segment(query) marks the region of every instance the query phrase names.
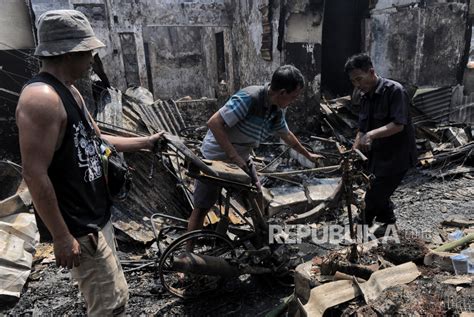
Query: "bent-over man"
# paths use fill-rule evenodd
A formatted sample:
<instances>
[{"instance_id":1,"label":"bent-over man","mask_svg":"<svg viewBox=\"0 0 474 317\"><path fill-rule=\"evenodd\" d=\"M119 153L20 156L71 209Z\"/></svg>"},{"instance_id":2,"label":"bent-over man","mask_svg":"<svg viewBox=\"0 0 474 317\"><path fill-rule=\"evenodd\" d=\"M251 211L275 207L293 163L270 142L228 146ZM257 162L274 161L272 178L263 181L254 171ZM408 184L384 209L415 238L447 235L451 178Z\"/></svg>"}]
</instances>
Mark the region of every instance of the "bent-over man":
<instances>
[{"instance_id":1,"label":"bent-over man","mask_svg":"<svg viewBox=\"0 0 474 317\"><path fill-rule=\"evenodd\" d=\"M206 159L215 160L231 161L248 173L256 174L253 164L249 164L250 154L253 149L259 146L262 141L273 135L277 135L289 146L310 160L315 162L323 157L317 154L308 152L289 129L285 117L286 108L295 101L303 90L305 84L303 75L297 68L291 65L285 65L280 67L273 73L271 82L261 86L252 86L241 89L232 96L223 107L211 116L207 123L209 129L201 147L202 154ZM207 213L217 200L221 190L220 186L207 185L197 179L195 183L194 201L195 207L189 220L188 231L196 230L202 228L204 219ZM261 186L257 180L257 187Z\"/></svg>"}]
</instances>

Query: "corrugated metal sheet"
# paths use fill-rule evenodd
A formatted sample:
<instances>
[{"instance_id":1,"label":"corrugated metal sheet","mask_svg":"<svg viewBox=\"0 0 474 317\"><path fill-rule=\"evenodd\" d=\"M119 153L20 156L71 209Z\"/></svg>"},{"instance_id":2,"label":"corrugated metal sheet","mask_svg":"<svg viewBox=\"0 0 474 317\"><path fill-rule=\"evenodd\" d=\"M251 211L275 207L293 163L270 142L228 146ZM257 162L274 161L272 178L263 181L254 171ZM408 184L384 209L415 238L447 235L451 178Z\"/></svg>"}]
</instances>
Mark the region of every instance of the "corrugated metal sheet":
<instances>
[{"instance_id":1,"label":"corrugated metal sheet","mask_svg":"<svg viewBox=\"0 0 474 317\"><path fill-rule=\"evenodd\" d=\"M463 94L464 88L463 86L456 86L453 90L453 95L450 114L449 119L450 122L460 123L473 124L474 122L474 94L466 96Z\"/></svg>"},{"instance_id":2,"label":"corrugated metal sheet","mask_svg":"<svg viewBox=\"0 0 474 317\"><path fill-rule=\"evenodd\" d=\"M124 104L124 108L123 112L126 117L126 120L137 121L143 121L149 133L154 133L163 130L175 135L178 135L179 131L187 127L174 101L167 101L159 100L153 101L151 94L147 95L149 92L141 87L137 87L135 88L130 88L122 95L122 101Z\"/></svg>"},{"instance_id":3,"label":"corrugated metal sheet","mask_svg":"<svg viewBox=\"0 0 474 317\"><path fill-rule=\"evenodd\" d=\"M472 103L465 104L458 107L451 112L450 117L450 121L452 122L470 124L474 124L474 102L470 102Z\"/></svg>"},{"instance_id":4,"label":"corrugated metal sheet","mask_svg":"<svg viewBox=\"0 0 474 317\"><path fill-rule=\"evenodd\" d=\"M432 121L439 123L444 123L449 121L450 110L453 91L452 87L443 87L438 89L432 90L422 93L418 93L413 99L414 107L420 111L428 117Z\"/></svg>"}]
</instances>

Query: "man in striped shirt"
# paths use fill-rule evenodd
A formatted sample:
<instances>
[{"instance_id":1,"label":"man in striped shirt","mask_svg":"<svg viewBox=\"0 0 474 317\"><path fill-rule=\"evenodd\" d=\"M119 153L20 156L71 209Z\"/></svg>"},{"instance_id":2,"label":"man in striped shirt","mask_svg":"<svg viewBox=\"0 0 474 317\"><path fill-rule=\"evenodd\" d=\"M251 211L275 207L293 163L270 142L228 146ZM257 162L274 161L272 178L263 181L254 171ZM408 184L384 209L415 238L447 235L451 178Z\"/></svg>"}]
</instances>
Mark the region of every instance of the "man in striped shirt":
<instances>
[{"instance_id":1,"label":"man in striped shirt","mask_svg":"<svg viewBox=\"0 0 474 317\"><path fill-rule=\"evenodd\" d=\"M315 162L323 156L308 152L289 129L285 119L286 108L295 101L304 88L304 77L298 69L291 65L285 65L278 68L272 76L271 82L262 86L252 86L244 88L233 95L207 122L209 129L201 147L201 151L205 159L231 161L250 174L248 163L252 149L258 147L261 142L273 135L279 136L286 144L312 161ZM188 231L196 230L202 228L204 219L208 211L215 203L219 196L221 188L200 182L196 179L194 197L195 207L189 220ZM260 186L258 181L256 186Z\"/></svg>"}]
</instances>

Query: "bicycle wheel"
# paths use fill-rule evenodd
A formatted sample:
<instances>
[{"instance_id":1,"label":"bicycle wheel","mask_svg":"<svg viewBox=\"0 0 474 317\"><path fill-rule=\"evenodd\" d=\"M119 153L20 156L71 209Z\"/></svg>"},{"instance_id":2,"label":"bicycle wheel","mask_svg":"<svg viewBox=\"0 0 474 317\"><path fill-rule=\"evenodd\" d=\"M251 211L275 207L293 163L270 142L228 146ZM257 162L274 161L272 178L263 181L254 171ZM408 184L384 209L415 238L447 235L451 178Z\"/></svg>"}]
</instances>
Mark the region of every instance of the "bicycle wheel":
<instances>
[{"instance_id":1,"label":"bicycle wheel","mask_svg":"<svg viewBox=\"0 0 474 317\"><path fill-rule=\"evenodd\" d=\"M164 252L169 245L183 235L187 230L187 220L168 215L166 214L156 213L152 215L150 220L157 245L158 249L157 257L159 258Z\"/></svg>"},{"instance_id":2,"label":"bicycle wheel","mask_svg":"<svg viewBox=\"0 0 474 317\"><path fill-rule=\"evenodd\" d=\"M159 268L159 274L162 285L171 293L182 298L193 298L205 293L213 291L219 288L225 278L226 274L222 274L221 266L215 265L215 262L220 262L227 269L227 273L235 269L234 273L238 275L237 268L227 264L236 259L235 250L230 240L225 236L212 231L204 230L197 230L185 234L169 245L160 259ZM195 273L190 273L189 270L178 265L179 261L186 257L194 257L211 259L214 264L208 262L197 270L190 270ZM192 245L192 252L189 251Z\"/></svg>"}]
</instances>

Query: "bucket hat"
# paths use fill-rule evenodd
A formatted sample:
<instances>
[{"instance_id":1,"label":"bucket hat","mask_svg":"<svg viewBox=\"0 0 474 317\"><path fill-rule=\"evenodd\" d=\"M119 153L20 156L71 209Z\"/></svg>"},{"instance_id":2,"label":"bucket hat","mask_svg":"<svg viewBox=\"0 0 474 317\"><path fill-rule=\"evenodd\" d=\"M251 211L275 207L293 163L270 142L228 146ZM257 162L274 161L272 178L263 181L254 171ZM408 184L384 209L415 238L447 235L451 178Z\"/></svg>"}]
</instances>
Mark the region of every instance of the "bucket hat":
<instances>
[{"instance_id":1,"label":"bucket hat","mask_svg":"<svg viewBox=\"0 0 474 317\"><path fill-rule=\"evenodd\" d=\"M95 35L89 22L84 14L75 10L52 10L44 13L40 16L37 22L38 36L38 45L35 51L35 56L56 56L74 52L88 51L105 46Z\"/></svg>"}]
</instances>

